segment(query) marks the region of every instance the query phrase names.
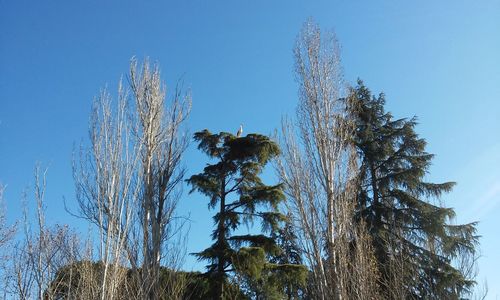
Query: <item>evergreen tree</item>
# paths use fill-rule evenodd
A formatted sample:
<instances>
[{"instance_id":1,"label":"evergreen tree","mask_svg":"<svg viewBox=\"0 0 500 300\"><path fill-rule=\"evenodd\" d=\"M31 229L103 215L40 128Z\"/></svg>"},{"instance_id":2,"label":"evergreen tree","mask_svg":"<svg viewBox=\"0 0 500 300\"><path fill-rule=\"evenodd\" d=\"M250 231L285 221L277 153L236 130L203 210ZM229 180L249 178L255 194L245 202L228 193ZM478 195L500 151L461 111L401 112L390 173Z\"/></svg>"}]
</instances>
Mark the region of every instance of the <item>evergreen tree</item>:
<instances>
[{"instance_id":1,"label":"evergreen tree","mask_svg":"<svg viewBox=\"0 0 500 300\"><path fill-rule=\"evenodd\" d=\"M292 268L303 264L302 259L302 254L298 244L298 238L294 227L291 221L292 215L288 214L284 223L272 236L281 250L281 253L270 259L272 263L283 265L288 265ZM300 299L304 294L308 272L305 268L303 272L292 274L279 274L279 284L284 292L286 299Z\"/></svg>"},{"instance_id":2,"label":"evergreen tree","mask_svg":"<svg viewBox=\"0 0 500 300\"><path fill-rule=\"evenodd\" d=\"M296 231L291 221L291 214L289 213L286 217L283 225L277 231L272 234L272 236L275 240L282 251L280 255L278 255L273 258L273 262L281 264L291 264L302 265L302 260L301 251L298 244L298 239Z\"/></svg>"},{"instance_id":3,"label":"evergreen tree","mask_svg":"<svg viewBox=\"0 0 500 300\"><path fill-rule=\"evenodd\" d=\"M349 107L356 123L355 141L361 160L360 174L361 182L358 208L359 214L367 223L372 236L379 270L385 283L386 298L396 298L390 291L394 288L394 278L399 278L405 292L405 298L435 299L457 299L470 291L475 282L461 270L454 266L454 262L462 256L474 256L478 238L476 234L476 224L454 225L449 224L455 214L453 209L436 204L442 194L451 190L455 183L449 182L436 184L424 181L434 155L425 152L426 141L418 136L415 130L416 118L406 119L396 119L384 109L385 101L384 93L375 98L361 80L356 87L352 90L348 99Z\"/></svg>"},{"instance_id":4,"label":"evergreen tree","mask_svg":"<svg viewBox=\"0 0 500 300\"><path fill-rule=\"evenodd\" d=\"M284 198L281 185L265 185L259 176L267 162L279 154L279 147L267 137L259 134L250 134L244 137L236 137L230 133L222 132L214 135L207 130L195 133L194 138L199 144L198 148L207 154L215 162L206 166L202 173L193 176L187 180L192 187L192 191L196 190L210 198L209 208L213 209L217 208L217 212L214 217L215 227L212 236L214 242L209 248L195 254L199 259L209 261L206 274L213 286L213 299L227 299L226 286L228 273L236 271L240 276L247 279L251 283L258 283L252 287L260 289L253 291L255 298L264 296L267 300L272 298L269 284L271 277L267 276L285 270L284 266L269 263L267 257L280 254L280 250L274 239L263 234L253 234L239 235L234 233L241 224L252 222L256 219L261 219L263 232L272 232L277 230L279 224L285 217L278 212L278 205Z\"/></svg>"}]
</instances>

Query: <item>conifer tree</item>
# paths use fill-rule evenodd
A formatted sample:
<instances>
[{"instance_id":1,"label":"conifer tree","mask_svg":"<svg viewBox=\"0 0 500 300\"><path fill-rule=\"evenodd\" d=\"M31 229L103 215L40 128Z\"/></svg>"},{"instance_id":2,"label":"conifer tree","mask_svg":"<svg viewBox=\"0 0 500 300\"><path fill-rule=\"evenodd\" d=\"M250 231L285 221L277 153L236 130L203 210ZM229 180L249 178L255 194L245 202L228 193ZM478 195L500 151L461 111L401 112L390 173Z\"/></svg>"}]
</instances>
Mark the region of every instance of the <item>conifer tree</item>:
<instances>
[{"instance_id":1,"label":"conifer tree","mask_svg":"<svg viewBox=\"0 0 500 300\"><path fill-rule=\"evenodd\" d=\"M406 119L394 119L392 115L384 110L385 100L384 93L375 98L361 80L353 90L348 98L349 108L356 121L355 141L361 160L361 181L358 209L359 214L366 222L373 240L379 271L383 279L386 298L457 299L470 291L475 282L465 273L453 265L461 256L474 256L478 240L475 223L460 225L450 225L455 215L453 209L440 206L438 200L442 194L450 191L455 183L449 182L435 184L425 181L433 156L425 151L426 141L415 132L416 118ZM404 290L404 295L394 293L398 290Z\"/></svg>"},{"instance_id":2,"label":"conifer tree","mask_svg":"<svg viewBox=\"0 0 500 300\"><path fill-rule=\"evenodd\" d=\"M280 254L272 258L271 262L282 265L288 265L292 268L303 264L302 255L299 245L298 237L296 231L296 230L291 222L292 215L289 213L286 218L284 225L279 228L277 232L272 235L281 250ZM281 274L279 282L283 290L286 297L285 299L301 299L305 293L305 283L309 272L304 268L304 272L293 273L289 274Z\"/></svg>"},{"instance_id":3,"label":"conifer tree","mask_svg":"<svg viewBox=\"0 0 500 300\"><path fill-rule=\"evenodd\" d=\"M236 137L230 133L222 132L218 134L213 134L206 130L195 133L194 138L199 144L198 148L207 154L214 162L206 166L202 173L193 176L187 180L192 187L192 191L196 190L210 198L209 208L218 210L214 217L215 227L212 236L214 242L209 248L195 254L199 259L209 261L206 274L212 283L213 299L227 299L229 296L226 290L229 273L236 272L256 284L261 289L255 292L258 298L262 296L271 299L270 295L257 295L263 292L270 291L267 279L275 278L266 275L284 270L282 266L268 263L267 257L280 254L280 250L274 239L263 234L251 234L239 235L234 233L242 224L252 222L256 219L261 219L263 232L272 232L277 230L279 224L285 217L278 212L278 205L284 198L281 185L265 185L259 176L267 162L279 154L279 147L267 137L259 134L249 134L244 137ZM261 280L263 275L267 276L265 281Z\"/></svg>"}]
</instances>

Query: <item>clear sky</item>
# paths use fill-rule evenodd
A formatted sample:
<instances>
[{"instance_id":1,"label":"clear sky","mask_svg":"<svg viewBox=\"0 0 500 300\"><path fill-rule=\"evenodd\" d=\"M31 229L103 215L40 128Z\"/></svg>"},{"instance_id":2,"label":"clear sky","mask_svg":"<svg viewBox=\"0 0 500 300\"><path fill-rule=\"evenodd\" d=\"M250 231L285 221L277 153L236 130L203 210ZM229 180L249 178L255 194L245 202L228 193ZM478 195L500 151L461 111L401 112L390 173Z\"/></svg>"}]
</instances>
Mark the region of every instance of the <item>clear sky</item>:
<instances>
[{"instance_id":1,"label":"clear sky","mask_svg":"<svg viewBox=\"0 0 500 300\"><path fill-rule=\"evenodd\" d=\"M20 217L19 200L23 188L32 182L32 170L37 161L49 166L47 196L47 213L50 221L82 225L63 210L63 196L71 206L75 197L71 169L73 146L86 141L91 100L106 84L113 89L121 75L127 72L130 58L134 55L141 59L147 56L159 63L168 86L174 86L180 77L193 94L193 108L189 123L191 132L207 128L213 131L236 131L240 123L245 124L245 132L270 133L278 127L282 114L292 114L297 101L297 86L294 81L292 49L296 35L305 20L311 16L325 29L334 29L342 46L343 65L347 79L352 83L359 76L375 92L386 92L388 109L397 117L419 116L417 131L429 142L428 151L437 155L428 179L435 181L458 181L458 186L444 198L447 205L456 208L459 222L479 221L483 256L480 261L480 281L487 279L490 291L488 300L500 295L500 138L500 1L485 0L477 1L293 1L136 1L17 1L0 0L0 182L7 185L6 197L9 221ZM192 216L188 252L198 251L208 246L212 220L207 210L207 200L197 195L184 195L179 212ZM192 144L186 155L189 175L201 171L205 159ZM203 265L187 257L185 269L200 269Z\"/></svg>"}]
</instances>

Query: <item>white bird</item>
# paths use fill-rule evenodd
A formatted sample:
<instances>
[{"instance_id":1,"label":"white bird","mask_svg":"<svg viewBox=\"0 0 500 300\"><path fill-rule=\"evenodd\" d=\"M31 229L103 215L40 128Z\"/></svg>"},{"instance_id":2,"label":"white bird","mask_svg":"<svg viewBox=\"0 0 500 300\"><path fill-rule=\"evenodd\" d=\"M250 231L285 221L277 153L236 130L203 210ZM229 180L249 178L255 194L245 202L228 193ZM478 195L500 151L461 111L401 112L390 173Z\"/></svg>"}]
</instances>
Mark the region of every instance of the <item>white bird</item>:
<instances>
[{"instance_id":1,"label":"white bird","mask_svg":"<svg viewBox=\"0 0 500 300\"><path fill-rule=\"evenodd\" d=\"M243 128L241 123L240 126L240 127L238 131L237 132L236 136L239 137L240 137L243 132Z\"/></svg>"}]
</instances>

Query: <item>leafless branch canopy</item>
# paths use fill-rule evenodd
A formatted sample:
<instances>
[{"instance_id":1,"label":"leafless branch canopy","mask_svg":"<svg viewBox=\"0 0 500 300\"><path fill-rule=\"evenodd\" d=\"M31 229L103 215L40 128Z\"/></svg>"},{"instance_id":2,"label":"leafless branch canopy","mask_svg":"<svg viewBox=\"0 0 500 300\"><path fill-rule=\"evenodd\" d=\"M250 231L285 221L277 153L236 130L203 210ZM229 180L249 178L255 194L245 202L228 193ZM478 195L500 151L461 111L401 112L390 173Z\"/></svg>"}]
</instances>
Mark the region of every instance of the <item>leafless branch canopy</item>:
<instances>
[{"instance_id":1,"label":"leafless branch canopy","mask_svg":"<svg viewBox=\"0 0 500 300\"><path fill-rule=\"evenodd\" d=\"M137 298L150 298L159 293L159 272L162 262L172 268L178 268L181 248L172 246L176 235L180 233L182 224L175 211L181 192L181 184L185 171L181 160L188 143L188 136L183 125L190 111L191 103L190 93L183 94L179 88L175 89L171 100L167 101L167 90L161 80L159 68L156 64L152 68L147 60L139 68L136 60L132 59L128 78L129 88L124 88L121 81L118 88L118 102L114 104L109 93L105 90L95 99L90 124L90 149L81 149L79 161L74 163L74 176L81 215L96 225L100 233L99 258L104 264L104 277L119 277L120 266L125 265L132 268L140 284ZM108 284L104 279L102 289L102 299L111 299L120 283L112 280Z\"/></svg>"},{"instance_id":2,"label":"leafless branch canopy","mask_svg":"<svg viewBox=\"0 0 500 300\"><path fill-rule=\"evenodd\" d=\"M357 158L355 150L351 143L354 126L342 99L346 92L340 62L339 47L334 34L330 32L322 32L311 20L304 25L294 49L296 77L299 87L299 102L295 120L284 119L282 123L281 145L283 154L277 165L278 173L285 186L285 190L288 196L287 209L293 217L295 225L299 233L303 255L313 274L309 293L316 299L371 299L376 297L375 283L377 279L373 266L371 244L363 224L355 221L354 213L357 190Z\"/></svg>"}]
</instances>

